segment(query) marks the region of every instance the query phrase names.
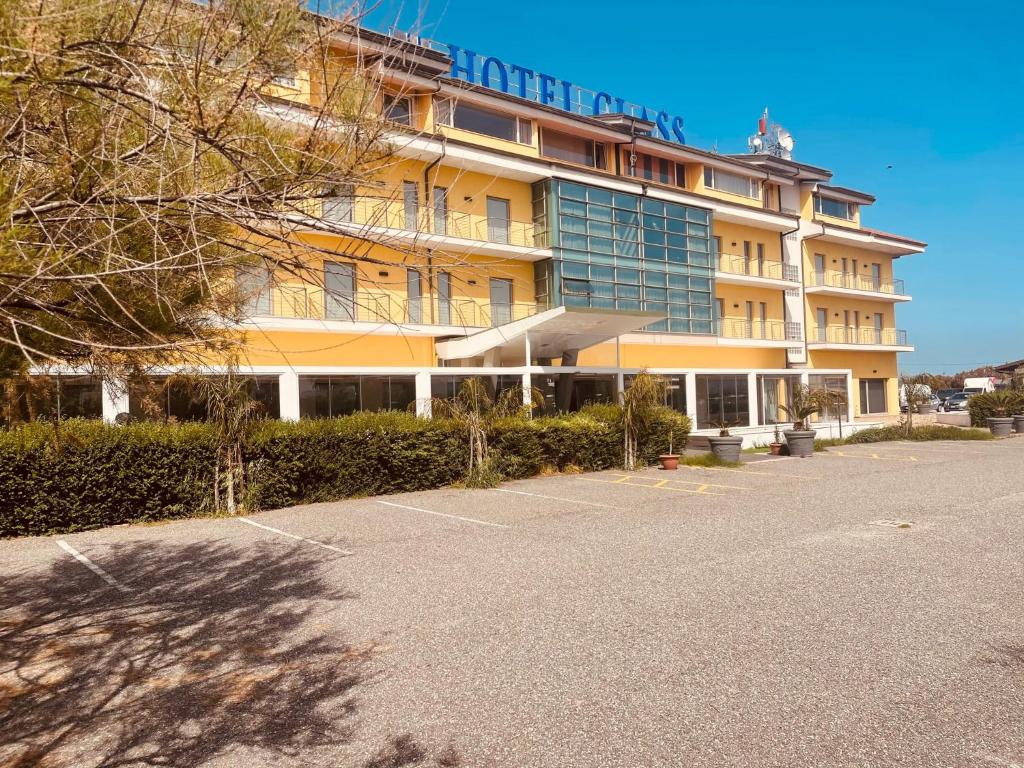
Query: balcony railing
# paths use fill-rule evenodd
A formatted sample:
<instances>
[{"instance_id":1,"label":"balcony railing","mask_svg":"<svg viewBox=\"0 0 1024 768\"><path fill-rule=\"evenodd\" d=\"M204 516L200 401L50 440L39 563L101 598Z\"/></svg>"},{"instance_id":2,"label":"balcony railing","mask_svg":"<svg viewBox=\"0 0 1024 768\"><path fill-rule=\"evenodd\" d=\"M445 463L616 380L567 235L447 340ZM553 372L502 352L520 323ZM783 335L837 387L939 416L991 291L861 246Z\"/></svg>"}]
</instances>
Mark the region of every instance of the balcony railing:
<instances>
[{"instance_id":1,"label":"balcony railing","mask_svg":"<svg viewBox=\"0 0 1024 768\"><path fill-rule=\"evenodd\" d=\"M908 346L906 330L887 328L880 329L872 328L856 328L839 326L813 327L808 338L809 343L853 344L858 345Z\"/></svg>"},{"instance_id":2,"label":"balcony railing","mask_svg":"<svg viewBox=\"0 0 1024 768\"><path fill-rule=\"evenodd\" d=\"M904 281L900 279L895 279L890 282L871 276L866 276L834 271L815 271L810 274L810 284L813 286L832 287L897 295L906 295Z\"/></svg>"},{"instance_id":3,"label":"balcony railing","mask_svg":"<svg viewBox=\"0 0 1024 768\"><path fill-rule=\"evenodd\" d=\"M486 327L500 325L534 315L538 311L535 302L494 303L470 298L455 298L445 301L436 296L410 299L400 294L360 291L350 294L326 294L324 290L315 286L295 285L280 285L270 291L270 295L252 304L251 314L275 317L377 323L444 325L467 327Z\"/></svg>"},{"instance_id":4,"label":"balcony railing","mask_svg":"<svg viewBox=\"0 0 1024 768\"><path fill-rule=\"evenodd\" d=\"M321 214L324 219L332 222L399 230L415 234L430 234L498 244L528 247L539 247L534 223L487 216L435 206L425 206L417 202L403 200L400 192L396 195L363 196L359 195L327 198L322 201Z\"/></svg>"},{"instance_id":5,"label":"balcony railing","mask_svg":"<svg viewBox=\"0 0 1024 768\"><path fill-rule=\"evenodd\" d=\"M720 254L717 263L717 269L725 273L782 280L799 281L799 272L795 266L785 265L781 261L769 260L759 261L755 258L747 258L738 255Z\"/></svg>"},{"instance_id":6,"label":"balcony railing","mask_svg":"<svg viewBox=\"0 0 1024 768\"><path fill-rule=\"evenodd\" d=\"M724 318L715 321L717 335L723 338L777 341L791 340L788 334L792 329L786 327L794 325L799 328L798 324L786 323L782 321L769 320L765 321L757 320L748 321L740 319Z\"/></svg>"}]
</instances>

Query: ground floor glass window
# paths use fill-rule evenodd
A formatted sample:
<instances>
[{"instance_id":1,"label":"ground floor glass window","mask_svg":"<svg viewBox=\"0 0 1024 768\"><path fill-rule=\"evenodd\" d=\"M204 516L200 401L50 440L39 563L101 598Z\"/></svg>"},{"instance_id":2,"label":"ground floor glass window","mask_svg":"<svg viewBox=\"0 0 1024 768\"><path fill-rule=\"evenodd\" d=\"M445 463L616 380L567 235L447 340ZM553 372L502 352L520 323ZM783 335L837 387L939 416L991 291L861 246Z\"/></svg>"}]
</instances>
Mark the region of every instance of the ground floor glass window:
<instances>
[{"instance_id":1,"label":"ground floor glass window","mask_svg":"<svg viewBox=\"0 0 1024 768\"><path fill-rule=\"evenodd\" d=\"M745 426L749 424L749 404L748 381L746 375L696 375L697 401L697 428L706 429L724 426Z\"/></svg>"},{"instance_id":2,"label":"ground floor glass window","mask_svg":"<svg viewBox=\"0 0 1024 768\"><path fill-rule=\"evenodd\" d=\"M299 402L301 418L331 418L348 415L358 411L408 410L415 401L415 378L411 376L299 376Z\"/></svg>"}]
</instances>

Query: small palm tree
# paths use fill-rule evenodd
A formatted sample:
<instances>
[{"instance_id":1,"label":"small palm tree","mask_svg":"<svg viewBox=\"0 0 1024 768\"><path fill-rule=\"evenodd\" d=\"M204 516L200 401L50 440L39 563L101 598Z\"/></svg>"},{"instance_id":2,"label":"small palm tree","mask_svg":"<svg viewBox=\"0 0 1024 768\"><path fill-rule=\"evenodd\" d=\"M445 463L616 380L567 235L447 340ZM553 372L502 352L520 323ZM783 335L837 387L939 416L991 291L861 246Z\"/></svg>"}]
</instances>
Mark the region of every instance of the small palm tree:
<instances>
[{"instance_id":1,"label":"small palm tree","mask_svg":"<svg viewBox=\"0 0 1024 768\"><path fill-rule=\"evenodd\" d=\"M663 405L666 391L666 383L664 378L641 371L633 380L622 396L622 416L624 439L624 469L631 470L635 468L638 457L638 445L639 435L649 430L657 407Z\"/></svg>"},{"instance_id":2,"label":"small palm tree","mask_svg":"<svg viewBox=\"0 0 1024 768\"><path fill-rule=\"evenodd\" d=\"M780 404L780 408L792 422L795 430L804 430L808 419L813 415L822 411L825 406L822 401L820 390L814 390L804 384L799 384L792 389L788 405Z\"/></svg>"}]
</instances>

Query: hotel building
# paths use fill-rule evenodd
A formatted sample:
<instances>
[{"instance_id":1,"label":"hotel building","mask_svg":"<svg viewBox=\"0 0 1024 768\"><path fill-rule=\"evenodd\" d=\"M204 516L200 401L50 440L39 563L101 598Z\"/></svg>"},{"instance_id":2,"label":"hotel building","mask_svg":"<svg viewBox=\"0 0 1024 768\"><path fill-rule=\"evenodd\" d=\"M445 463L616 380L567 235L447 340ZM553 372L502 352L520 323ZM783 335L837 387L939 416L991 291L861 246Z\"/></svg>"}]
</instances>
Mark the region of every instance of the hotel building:
<instances>
[{"instance_id":1,"label":"hotel building","mask_svg":"<svg viewBox=\"0 0 1024 768\"><path fill-rule=\"evenodd\" d=\"M311 226L295 237L337 253L312 265L317 281L275 274L253 286L244 366L272 413L284 419L337 416L359 409L413 408L427 415L431 397L451 395L464 377L481 376L498 390L514 385L540 389L548 412L573 410L588 402L611 400L643 368L669 379L668 405L690 415L698 432L729 423L750 442L765 442L792 386L800 382L846 392L847 409L820 416L819 428L898 412L897 354L914 349L896 321L896 306L911 299L894 269L898 257L924 252L925 243L865 227L872 195L833 184L831 171L789 159L787 149L729 155L683 144L682 120L456 47L362 31L337 41L339 54L359 50L369 57L380 80L379 108L389 121L394 155L372 187L333 190L321 215L375 246L352 259L354 239ZM108 418L136 408L130 389L107 382L100 394L70 393ZM317 93L304 72L280 80L281 99L297 110ZM168 411L181 419L190 416L188 400L168 394Z\"/></svg>"}]
</instances>

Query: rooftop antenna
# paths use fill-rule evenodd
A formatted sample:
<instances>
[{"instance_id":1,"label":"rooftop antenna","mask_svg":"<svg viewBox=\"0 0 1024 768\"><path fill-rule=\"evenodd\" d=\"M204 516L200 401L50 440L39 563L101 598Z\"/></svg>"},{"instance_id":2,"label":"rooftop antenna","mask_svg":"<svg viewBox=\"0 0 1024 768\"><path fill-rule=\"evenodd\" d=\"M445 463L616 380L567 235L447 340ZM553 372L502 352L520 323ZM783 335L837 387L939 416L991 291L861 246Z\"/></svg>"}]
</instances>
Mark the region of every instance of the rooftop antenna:
<instances>
[{"instance_id":1,"label":"rooftop antenna","mask_svg":"<svg viewBox=\"0 0 1024 768\"><path fill-rule=\"evenodd\" d=\"M770 120L767 106L758 121L757 133L748 138L748 148L751 154L763 154L788 160L792 159L792 151L795 145L795 141L789 131L782 126Z\"/></svg>"}]
</instances>

